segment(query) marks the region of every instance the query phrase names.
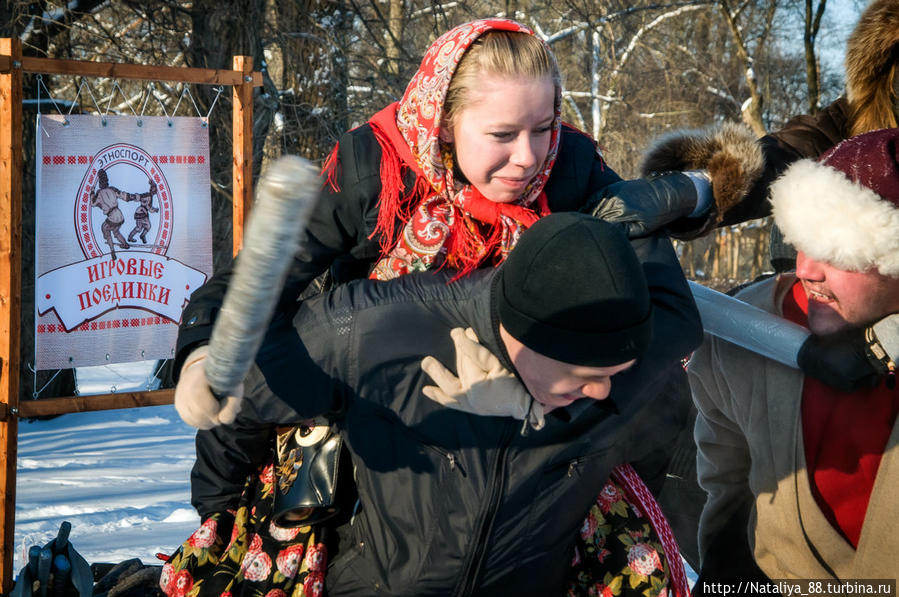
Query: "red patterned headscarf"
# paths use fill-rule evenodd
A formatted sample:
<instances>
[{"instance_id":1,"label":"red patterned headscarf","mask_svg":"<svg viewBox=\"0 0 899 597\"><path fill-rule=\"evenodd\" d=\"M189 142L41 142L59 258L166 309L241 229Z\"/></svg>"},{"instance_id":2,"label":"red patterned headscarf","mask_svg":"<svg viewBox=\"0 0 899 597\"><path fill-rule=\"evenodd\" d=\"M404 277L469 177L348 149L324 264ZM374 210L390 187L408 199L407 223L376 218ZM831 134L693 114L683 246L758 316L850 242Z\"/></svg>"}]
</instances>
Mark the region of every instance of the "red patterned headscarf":
<instances>
[{"instance_id":1,"label":"red patterned headscarf","mask_svg":"<svg viewBox=\"0 0 899 597\"><path fill-rule=\"evenodd\" d=\"M445 100L450 82L464 53L480 35L493 30L513 31L534 35L533 31L516 22L502 19L484 19L461 25L445 33L430 46L401 100L376 114L369 122L382 150L379 214L375 232L382 240L382 256L371 276L378 279L389 279L407 273L435 268L446 264L464 274L486 263L500 263L515 244L522 231L549 212L544 189L558 151L561 125L561 90L556 87L550 147L542 167L526 188L518 202L497 204L483 196L474 186L457 181L453 172L452 147L441 141L439 135ZM416 181L410 190L403 182L403 176L410 168L416 175ZM402 233L396 238L395 225L398 219L403 225Z\"/></svg>"}]
</instances>

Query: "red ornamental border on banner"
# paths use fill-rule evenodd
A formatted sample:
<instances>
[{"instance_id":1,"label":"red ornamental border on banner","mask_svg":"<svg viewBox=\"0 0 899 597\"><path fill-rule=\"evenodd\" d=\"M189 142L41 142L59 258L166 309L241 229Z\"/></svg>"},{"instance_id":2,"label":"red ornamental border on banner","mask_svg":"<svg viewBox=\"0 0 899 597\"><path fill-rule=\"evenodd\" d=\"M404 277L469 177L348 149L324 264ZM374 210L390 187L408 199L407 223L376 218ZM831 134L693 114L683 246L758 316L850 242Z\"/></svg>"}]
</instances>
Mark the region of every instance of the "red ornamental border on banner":
<instances>
[{"instance_id":1,"label":"red ornamental border on banner","mask_svg":"<svg viewBox=\"0 0 899 597\"><path fill-rule=\"evenodd\" d=\"M44 155L42 158L43 165L66 165L87 164L91 162L94 156L84 155ZM157 155L151 157L159 164L205 164L205 156L199 155Z\"/></svg>"},{"instance_id":2,"label":"red ornamental border on banner","mask_svg":"<svg viewBox=\"0 0 899 597\"><path fill-rule=\"evenodd\" d=\"M80 331L91 331L109 329L115 329L129 327L143 327L157 325L176 325L178 324L163 316L133 318L125 317L120 319L93 321L85 322L72 330L66 331L64 325L51 323L37 325L37 332L40 334L59 333L69 334Z\"/></svg>"}]
</instances>

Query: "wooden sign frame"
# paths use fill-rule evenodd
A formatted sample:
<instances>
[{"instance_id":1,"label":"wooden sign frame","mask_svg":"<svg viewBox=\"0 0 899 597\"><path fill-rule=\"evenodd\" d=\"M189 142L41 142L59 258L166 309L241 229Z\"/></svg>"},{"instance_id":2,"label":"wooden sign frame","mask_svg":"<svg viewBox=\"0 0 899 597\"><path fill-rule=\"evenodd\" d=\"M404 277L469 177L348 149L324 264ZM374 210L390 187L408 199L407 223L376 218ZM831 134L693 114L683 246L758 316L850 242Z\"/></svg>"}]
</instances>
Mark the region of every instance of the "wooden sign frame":
<instances>
[{"instance_id":1,"label":"wooden sign frame","mask_svg":"<svg viewBox=\"0 0 899 597\"><path fill-rule=\"evenodd\" d=\"M14 529L18 418L88 411L171 404L173 400L173 389L163 390L19 401L21 290L22 161L23 73L35 73L232 86L233 104L233 157L232 178L233 200L233 252L236 256L241 245L245 218L252 200L252 152L253 88L262 85L261 73L253 71L253 61L251 56L234 56L231 70L171 67L23 57L20 40L3 37L0 41L0 452L0 590L8 595L13 582Z\"/></svg>"}]
</instances>

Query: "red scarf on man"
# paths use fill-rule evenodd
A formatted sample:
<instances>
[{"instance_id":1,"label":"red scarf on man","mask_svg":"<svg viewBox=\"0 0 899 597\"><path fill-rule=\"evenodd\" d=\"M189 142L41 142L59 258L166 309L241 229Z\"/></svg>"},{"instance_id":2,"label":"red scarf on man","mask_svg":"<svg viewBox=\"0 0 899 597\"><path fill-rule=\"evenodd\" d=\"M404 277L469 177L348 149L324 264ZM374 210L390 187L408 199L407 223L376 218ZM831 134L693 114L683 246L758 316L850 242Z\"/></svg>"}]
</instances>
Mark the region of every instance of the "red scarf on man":
<instances>
[{"instance_id":1,"label":"red scarf on man","mask_svg":"<svg viewBox=\"0 0 899 597\"><path fill-rule=\"evenodd\" d=\"M868 505L883 452L892 431L899 408L899 391L889 390L883 382L874 388L863 388L852 393L844 393L806 375L803 386L801 410L803 437L808 474L812 493L820 509L832 526L842 534L853 547L857 548ZM784 300L784 318L807 327L808 300L801 283L797 281Z\"/></svg>"}]
</instances>

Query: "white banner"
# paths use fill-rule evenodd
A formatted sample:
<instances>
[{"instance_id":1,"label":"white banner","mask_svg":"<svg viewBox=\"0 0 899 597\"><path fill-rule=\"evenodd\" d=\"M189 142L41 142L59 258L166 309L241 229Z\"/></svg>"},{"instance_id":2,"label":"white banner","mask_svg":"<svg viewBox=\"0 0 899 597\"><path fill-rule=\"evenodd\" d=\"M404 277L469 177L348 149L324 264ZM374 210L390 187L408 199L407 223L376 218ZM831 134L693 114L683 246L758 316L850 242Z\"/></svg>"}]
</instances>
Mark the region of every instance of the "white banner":
<instances>
[{"instance_id":1,"label":"white banner","mask_svg":"<svg viewBox=\"0 0 899 597\"><path fill-rule=\"evenodd\" d=\"M191 293L205 282L212 269L208 133L201 118L178 118L80 115L64 116L39 115L37 140L36 369L68 368L172 357L180 315Z\"/></svg>"}]
</instances>

